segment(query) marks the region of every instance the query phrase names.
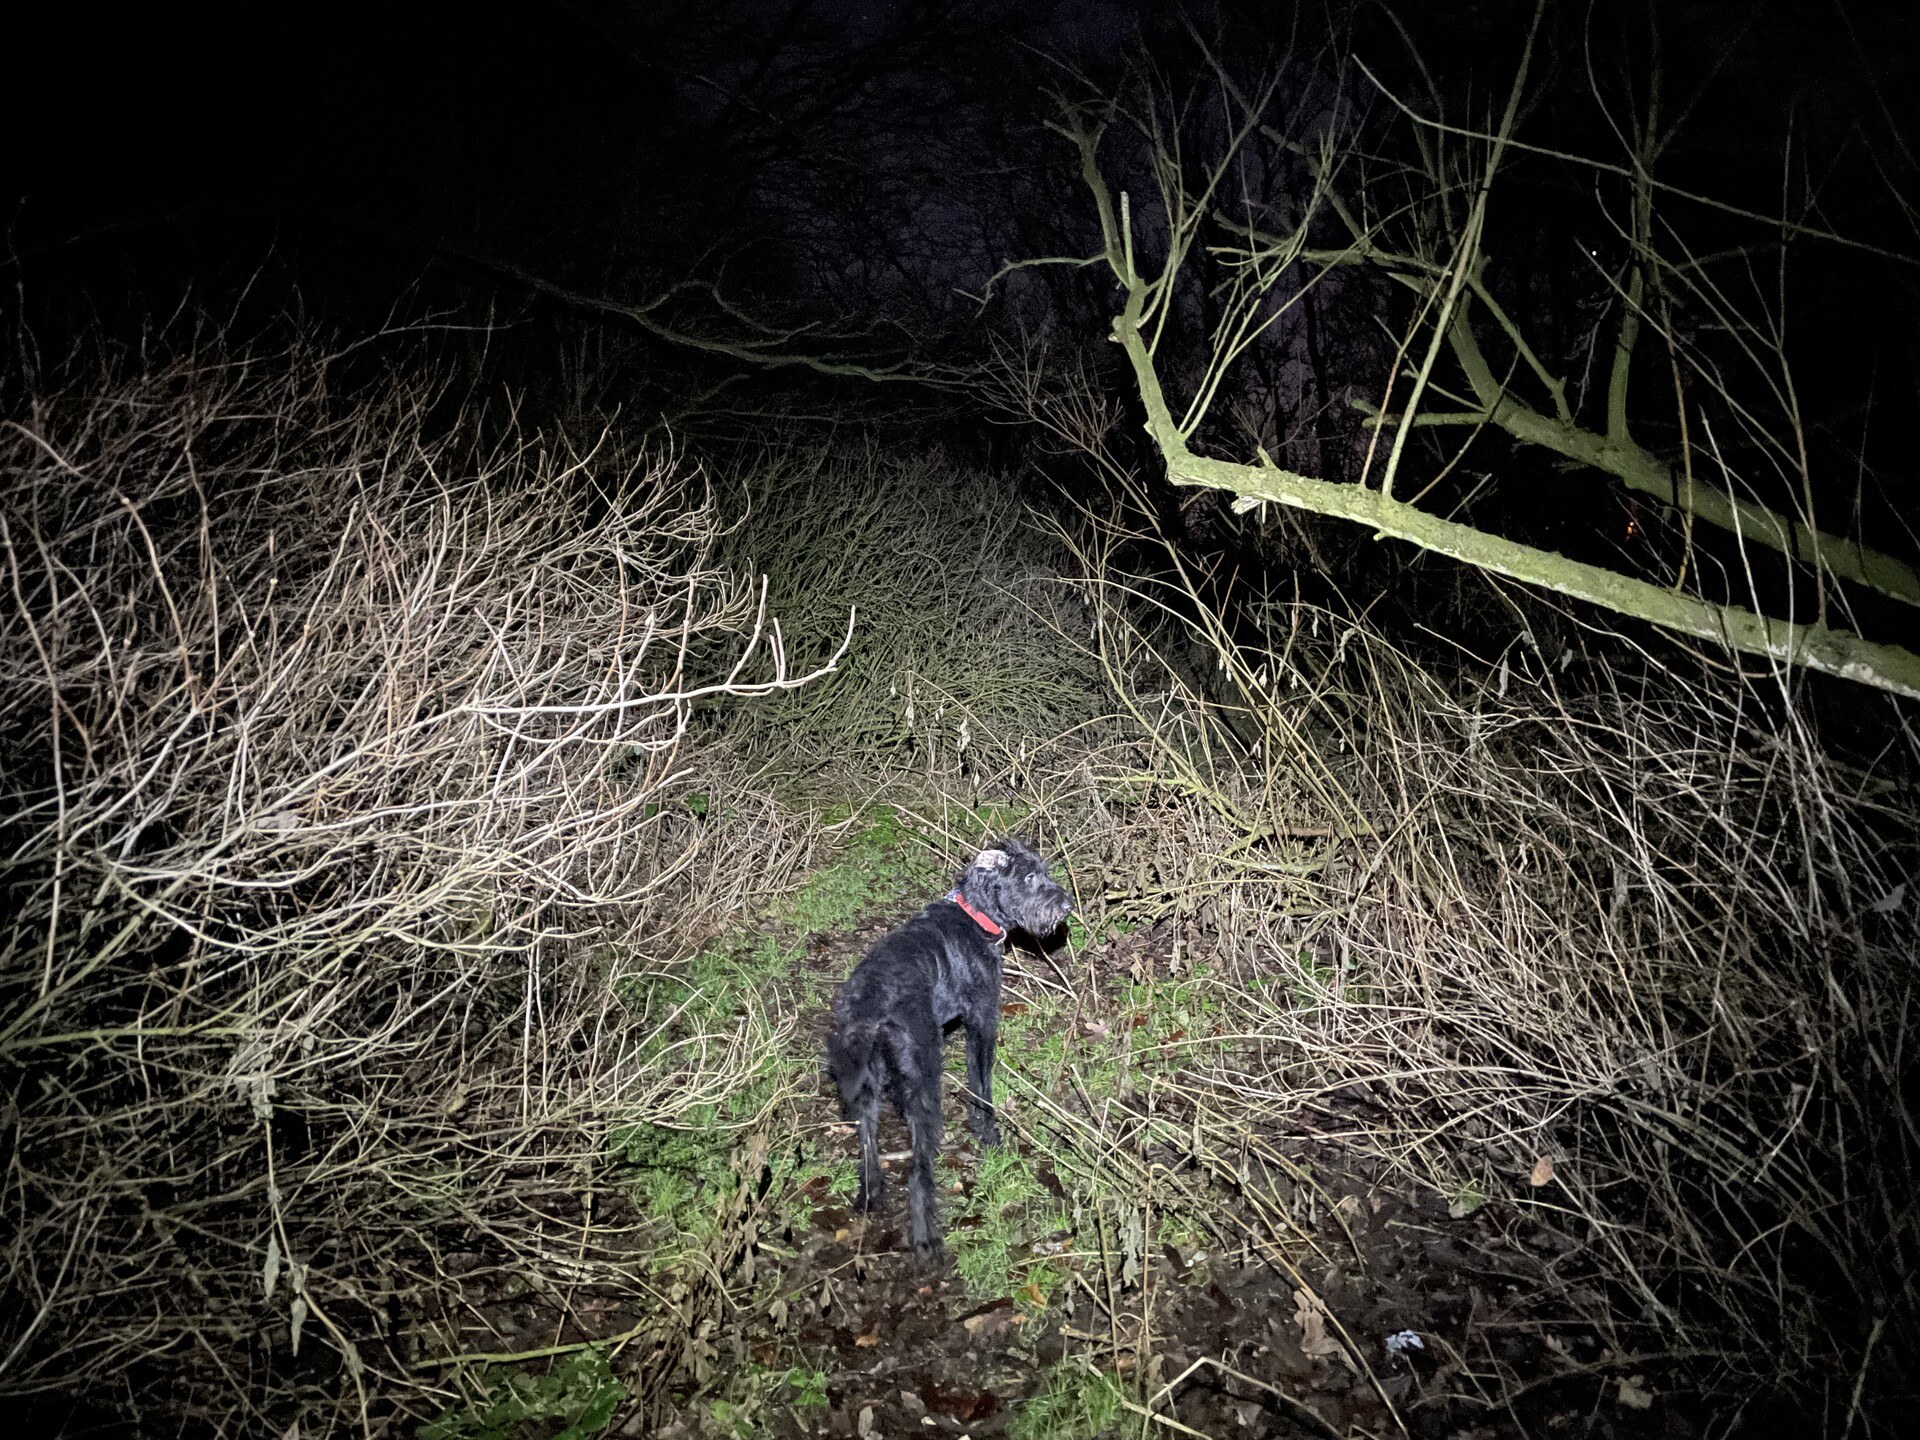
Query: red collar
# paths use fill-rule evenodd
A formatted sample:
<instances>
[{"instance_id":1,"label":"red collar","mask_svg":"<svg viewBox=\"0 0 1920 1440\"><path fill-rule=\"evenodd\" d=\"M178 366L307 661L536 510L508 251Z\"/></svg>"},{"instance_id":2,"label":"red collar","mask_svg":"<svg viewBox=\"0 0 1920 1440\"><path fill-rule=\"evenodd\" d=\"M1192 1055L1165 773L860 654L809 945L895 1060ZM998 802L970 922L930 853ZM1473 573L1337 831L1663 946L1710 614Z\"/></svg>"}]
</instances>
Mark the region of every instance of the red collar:
<instances>
[{"instance_id":1,"label":"red collar","mask_svg":"<svg viewBox=\"0 0 1920 1440\"><path fill-rule=\"evenodd\" d=\"M991 937L997 939L1004 938L1005 930L986 915L973 907L964 898L957 888L948 898L950 902L958 906L984 931Z\"/></svg>"}]
</instances>

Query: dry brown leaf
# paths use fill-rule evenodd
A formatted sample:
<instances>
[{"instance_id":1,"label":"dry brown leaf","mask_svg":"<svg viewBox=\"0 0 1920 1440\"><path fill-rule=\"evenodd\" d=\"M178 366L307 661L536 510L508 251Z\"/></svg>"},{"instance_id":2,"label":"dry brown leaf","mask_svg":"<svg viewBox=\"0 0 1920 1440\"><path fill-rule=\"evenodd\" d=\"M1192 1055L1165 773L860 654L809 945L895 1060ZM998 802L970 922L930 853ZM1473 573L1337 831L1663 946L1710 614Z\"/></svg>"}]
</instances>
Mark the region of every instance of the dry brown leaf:
<instances>
[{"instance_id":1,"label":"dry brown leaf","mask_svg":"<svg viewBox=\"0 0 1920 1440\"><path fill-rule=\"evenodd\" d=\"M1618 1380L1616 1399L1621 1406L1632 1410L1643 1411L1650 1409L1654 1398L1652 1392L1645 1388L1645 1377L1638 1374Z\"/></svg>"},{"instance_id":2,"label":"dry brown leaf","mask_svg":"<svg viewBox=\"0 0 1920 1440\"><path fill-rule=\"evenodd\" d=\"M999 1302L965 1318L962 1322L968 1333L976 1338L990 1337L1007 1329L1011 1324L1014 1312L1010 1301L1003 1303Z\"/></svg>"},{"instance_id":3,"label":"dry brown leaf","mask_svg":"<svg viewBox=\"0 0 1920 1440\"><path fill-rule=\"evenodd\" d=\"M1543 1187L1553 1180L1555 1171L1554 1162L1550 1156L1543 1155L1536 1160L1529 1175L1529 1184L1535 1188Z\"/></svg>"},{"instance_id":4,"label":"dry brown leaf","mask_svg":"<svg viewBox=\"0 0 1920 1440\"><path fill-rule=\"evenodd\" d=\"M881 1342L876 1328L875 1330L856 1336L854 1344L861 1348L871 1348L876 1346Z\"/></svg>"},{"instance_id":5,"label":"dry brown leaf","mask_svg":"<svg viewBox=\"0 0 1920 1440\"><path fill-rule=\"evenodd\" d=\"M1311 1358L1336 1358L1351 1371L1358 1372L1351 1355L1338 1339L1327 1333L1326 1324L1329 1317L1323 1301L1306 1288L1294 1290L1295 1309L1294 1320L1302 1332L1300 1344L1303 1354Z\"/></svg>"},{"instance_id":6,"label":"dry brown leaf","mask_svg":"<svg viewBox=\"0 0 1920 1440\"><path fill-rule=\"evenodd\" d=\"M1333 1356L1341 1350L1339 1342L1325 1333L1325 1309L1319 1299L1304 1289L1296 1289L1294 1293L1295 1307L1294 1321L1302 1332L1301 1345L1302 1352L1311 1357Z\"/></svg>"}]
</instances>

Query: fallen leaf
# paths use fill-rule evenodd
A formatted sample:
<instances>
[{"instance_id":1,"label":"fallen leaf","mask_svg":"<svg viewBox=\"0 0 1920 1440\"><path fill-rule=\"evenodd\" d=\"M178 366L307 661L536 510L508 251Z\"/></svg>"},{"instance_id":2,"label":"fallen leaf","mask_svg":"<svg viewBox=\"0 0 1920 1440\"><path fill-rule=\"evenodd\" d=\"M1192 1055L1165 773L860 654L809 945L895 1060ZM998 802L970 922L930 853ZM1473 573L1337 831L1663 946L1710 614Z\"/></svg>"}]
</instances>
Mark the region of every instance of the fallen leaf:
<instances>
[{"instance_id":1,"label":"fallen leaf","mask_svg":"<svg viewBox=\"0 0 1920 1440\"><path fill-rule=\"evenodd\" d=\"M1529 1184L1535 1188L1543 1187L1552 1181L1555 1173L1553 1159L1549 1156L1543 1155L1536 1160L1529 1176Z\"/></svg>"},{"instance_id":2,"label":"fallen leaf","mask_svg":"<svg viewBox=\"0 0 1920 1440\"><path fill-rule=\"evenodd\" d=\"M1645 1386L1644 1376L1638 1374L1618 1380L1616 1400L1623 1407L1638 1411L1650 1410L1654 1396Z\"/></svg>"},{"instance_id":3,"label":"fallen leaf","mask_svg":"<svg viewBox=\"0 0 1920 1440\"><path fill-rule=\"evenodd\" d=\"M873 1409L870 1405L862 1408L859 1414L857 1422L857 1432L860 1437L871 1437L874 1432L874 1420Z\"/></svg>"},{"instance_id":4,"label":"fallen leaf","mask_svg":"<svg viewBox=\"0 0 1920 1440\"><path fill-rule=\"evenodd\" d=\"M923 1284L916 1290L916 1294L921 1297L931 1296L933 1289L932 1284Z\"/></svg>"},{"instance_id":5,"label":"fallen leaf","mask_svg":"<svg viewBox=\"0 0 1920 1440\"><path fill-rule=\"evenodd\" d=\"M963 1318L962 1324L975 1339L993 1336L1007 1329L1013 1318L1013 1302L1009 1299L1001 1299L994 1302L978 1311Z\"/></svg>"},{"instance_id":6,"label":"fallen leaf","mask_svg":"<svg viewBox=\"0 0 1920 1440\"><path fill-rule=\"evenodd\" d=\"M1027 1013L1029 1007L1025 1003L1017 1002L1006 1002L1001 1005L1001 1016L1018 1016Z\"/></svg>"},{"instance_id":7,"label":"fallen leaf","mask_svg":"<svg viewBox=\"0 0 1920 1440\"><path fill-rule=\"evenodd\" d=\"M935 1383L923 1387L922 1396L929 1409L949 1416L953 1420L965 1423L991 1415L998 1407L998 1397L990 1390L960 1390L950 1391Z\"/></svg>"},{"instance_id":8,"label":"fallen leaf","mask_svg":"<svg viewBox=\"0 0 1920 1440\"><path fill-rule=\"evenodd\" d=\"M1088 1020L1083 1022L1083 1028L1088 1034L1101 1038L1107 1037L1109 1033L1109 1028L1106 1023L1096 1020Z\"/></svg>"},{"instance_id":9,"label":"fallen leaf","mask_svg":"<svg viewBox=\"0 0 1920 1440\"><path fill-rule=\"evenodd\" d=\"M854 1343L858 1348L871 1348L876 1346L881 1342L876 1328L875 1330L856 1336Z\"/></svg>"},{"instance_id":10,"label":"fallen leaf","mask_svg":"<svg viewBox=\"0 0 1920 1440\"><path fill-rule=\"evenodd\" d=\"M1045 1308L1047 1304L1047 1298L1036 1283L1031 1282L1020 1290L1020 1295L1027 1303L1036 1308Z\"/></svg>"},{"instance_id":11,"label":"fallen leaf","mask_svg":"<svg viewBox=\"0 0 1920 1440\"><path fill-rule=\"evenodd\" d=\"M1325 1307L1305 1289L1296 1289L1294 1293L1295 1307L1294 1322L1302 1331L1301 1346L1302 1352L1311 1357L1331 1356L1340 1349L1339 1342L1325 1333Z\"/></svg>"}]
</instances>

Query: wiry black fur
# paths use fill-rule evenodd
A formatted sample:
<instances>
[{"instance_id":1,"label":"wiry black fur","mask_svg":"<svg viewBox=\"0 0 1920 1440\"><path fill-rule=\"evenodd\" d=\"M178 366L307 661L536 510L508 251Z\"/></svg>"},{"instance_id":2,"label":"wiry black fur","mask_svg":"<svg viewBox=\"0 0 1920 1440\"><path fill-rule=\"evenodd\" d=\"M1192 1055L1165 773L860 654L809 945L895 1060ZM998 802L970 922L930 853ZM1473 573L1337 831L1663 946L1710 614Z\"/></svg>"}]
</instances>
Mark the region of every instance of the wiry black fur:
<instances>
[{"instance_id":1,"label":"wiry black fur","mask_svg":"<svg viewBox=\"0 0 1920 1440\"><path fill-rule=\"evenodd\" d=\"M962 875L956 888L968 904L994 921L1004 933L993 937L948 896L936 901L878 942L833 998L835 1029L828 1042L828 1062L849 1119L858 1127L860 1147L860 1210L878 1207L885 1189L876 1134L880 1101L884 1092L907 1121L913 1139L909 1187L911 1243L922 1261L933 1262L941 1254L933 1166L942 1138L940 1087L945 1030L957 1021L966 1025L969 1125L983 1146L1000 1143L990 1093L999 1015L1004 942L1016 930L1041 940L1057 932L1071 908L1071 898L1048 874L1047 861L1023 843L1008 838L980 854Z\"/></svg>"}]
</instances>

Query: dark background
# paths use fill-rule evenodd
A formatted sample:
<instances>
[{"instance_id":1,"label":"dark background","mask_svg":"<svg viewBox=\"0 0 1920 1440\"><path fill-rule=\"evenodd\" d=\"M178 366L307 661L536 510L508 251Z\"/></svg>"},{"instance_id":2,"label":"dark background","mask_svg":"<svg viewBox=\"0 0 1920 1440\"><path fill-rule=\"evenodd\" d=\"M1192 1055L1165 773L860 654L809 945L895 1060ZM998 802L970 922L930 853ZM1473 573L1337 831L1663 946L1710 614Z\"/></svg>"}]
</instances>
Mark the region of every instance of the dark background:
<instances>
[{"instance_id":1,"label":"dark background","mask_svg":"<svg viewBox=\"0 0 1920 1440\"><path fill-rule=\"evenodd\" d=\"M80 335L133 337L188 311L231 317L238 335L264 333L293 315L351 337L401 325L443 327L442 355L560 415L618 411L696 444L760 444L775 426L876 426L894 438L934 439L1070 494L1088 482L985 381L997 347L1044 331L1052 364L1071 357L1123 414L1109 438L1121 463L1152 476L1159 467L1126 417L1131 387L1105 337L1116 293L1100 268L1028 270L980 299L999 266L1028 257L1090 254L1098 233L1068 145L1045 129L1060 100L1149 93L1203 118L1213 59L1244 81L1281 66L1280 106L1306 121L1336 98L1362 132L1393 132L1382 89L1483 118L1509 87L1535 7L1517 0L1421 7L1130 4L1122 0L858 4L843 0L483 3L45 7L16 38L16 82L6 88L0 196L7 218L7 303L42 356L64 353ZM1915 253L1913 114L1920 22L1901 4L1639 2L1544 6L1521 125L1528 143L1618 162L1625 124L1659 74L1666 114L1685 121L1660 164L1664 181L1764 215L1791 210L1868 245ZM1826 513L1843 512L1894 554L1920 556L1908 467L1881 446L1917 419L1920 266L1856 249L1798 241L1780 310ZM1623 186L1583 167L1519 155L1504 170L1492 220L1490 279L1552 362L1568 364L1605 316L1622 257ZM1408 308L1404 291L1360 271L1326 286L1247 358L1238 383L1294 419L1311 473L1354 479L1367 441L1352 400L1378 397ZM1617 485L1486 433L1429 502L1511 537L1648 575L1672 562L1641 547L1646 519ZM1308 583L1342 583L1421 624L1433 605L1414 557L1311 520L1327 536ZM1740 257L1735 280L1770 305L1779 233L1726 210L1673 199L1660 212L1696 253ZM1670 383L1654 357L1636 373L1637 438L1675 454ZM793 363L824 358L951 383L878 385ZM1886 639L1910 636L1910 617L1860 595L1857 624ZM1115 183L1149 193L1142 153L1109 141ZM1177 517L1202 547L1234 543L1201 503ZM1761 566L1762 601L1801 604L1790 575ZM1424 432L1409 457L1439 470L1447 456ZM1183 140L1198 154L1219 137L1198 117ZM1200 447L1244 456L1233 437L1202 431ZM1170 341L1173 369L1201 342L1196 332ZM1461 639L1495 643L1461 612Z\"/></svg>"}]
</instances>

